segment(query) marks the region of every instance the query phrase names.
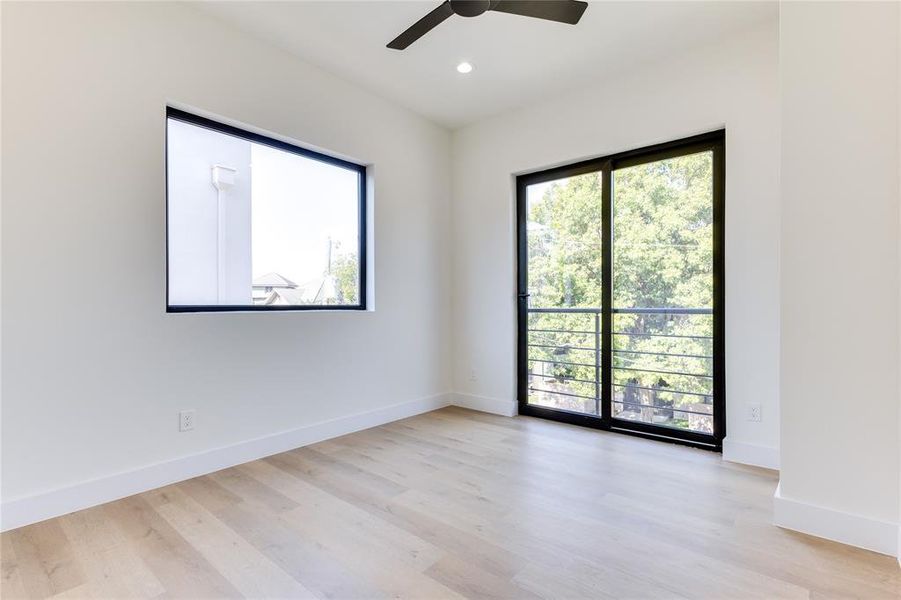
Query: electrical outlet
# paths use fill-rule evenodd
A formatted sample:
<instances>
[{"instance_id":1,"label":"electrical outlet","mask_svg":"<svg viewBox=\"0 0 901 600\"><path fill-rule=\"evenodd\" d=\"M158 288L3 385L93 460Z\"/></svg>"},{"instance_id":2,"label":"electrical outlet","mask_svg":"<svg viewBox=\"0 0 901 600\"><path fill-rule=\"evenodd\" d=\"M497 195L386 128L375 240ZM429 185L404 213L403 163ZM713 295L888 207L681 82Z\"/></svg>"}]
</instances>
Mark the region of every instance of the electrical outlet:
<instances>
[{"instance_id":1,"label":"electrical outlet","mask_svg":"<svg viewBox=\"0 0 901 600\"><path fill-rule=\"evenodd\" d=\"M195 426L195 418L196 410L191 409L179 412L179 431L181 432L194 430Z\"/></svg>"},{"instance_id":2,"label":"electrical outlet","mask_svg":"<svg viewBox=\"0 0 901 600\"><path fill-rule=\"evenodd\" d=\"M475 369L474 368L470 370L470 373L469 380L473 382L477 381L477 374Z\"/></svg>"},{"instance_id":3,"label":"electrical outlet","mask_svg":"<svg viewBox=\"0 0 901 600\"><path fill-rule=\"evenodd\" d=\"M747 420L754 422L761 422L761 405L758 403L747 403Z\"/></svg>"}]
</instances>

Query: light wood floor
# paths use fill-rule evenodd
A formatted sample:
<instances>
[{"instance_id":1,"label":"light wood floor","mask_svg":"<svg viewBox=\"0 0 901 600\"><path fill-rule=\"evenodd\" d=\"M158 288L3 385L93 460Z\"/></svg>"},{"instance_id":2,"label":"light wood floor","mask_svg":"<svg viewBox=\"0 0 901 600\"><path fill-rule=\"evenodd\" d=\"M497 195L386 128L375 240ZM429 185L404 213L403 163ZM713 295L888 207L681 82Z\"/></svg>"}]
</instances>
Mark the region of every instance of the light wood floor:
<instances>
[{"instance_id":1,"label":"light wood floor","mask_svg":"<svg viewBox=\"0 0 901 600\"><path fill-rule=\"evenodd\" d=\"M724 463L713 453L521 417L510 419L450 408L314 445L2 534L2 597L187 598L253 597L286 598L655 598L901 598L901 573L895 559L778 529L770 524L775 473Z\"/></svg>"}]
</instances>

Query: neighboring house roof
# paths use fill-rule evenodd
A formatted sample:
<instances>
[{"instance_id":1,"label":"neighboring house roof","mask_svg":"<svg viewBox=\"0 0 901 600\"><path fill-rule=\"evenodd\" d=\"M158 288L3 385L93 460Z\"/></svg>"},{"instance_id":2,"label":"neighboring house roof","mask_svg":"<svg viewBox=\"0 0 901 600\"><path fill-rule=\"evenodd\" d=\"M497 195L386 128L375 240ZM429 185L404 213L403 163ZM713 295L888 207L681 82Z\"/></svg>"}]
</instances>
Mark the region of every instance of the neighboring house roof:
<instances>
[{"instance_id":1,"label":"neighboring house roof","mask_svg":"<svg viewBox=\"0 0 901 600\"><path fill-rule=\"evenodd\" d=\"M336 300L338 296L338 292L335 277L330 275L323 278L314 299L313 303L318 304L322 304L329 300Z\"/></svg>"},{"instance_id":2,"label":"neighboring house roof","mask_svg":"<svg viewBox=\"0 0 901 600\"><path fill-rule=\"evenodd\" d=\"M294 288L273 288L262 304L269 305L311 305L325 304L330 300L337 300L337 287L334 276L330 275L312 280Z\"/></svg>"},{"instance_id":3,"label":"neighboring house roof","mask_svg":"<svg viewBox=\"0 0 901 600\"><path fill-rule=\"evenodd\" d=\"M253 287L289 288L298 288L297 284L275 272L271 272L254 279L252 283Z\"/></svg>"},{"instance_id":4,"label":"neighboring house roof","mask_svg":"<svg viewBox=\"0 0 901 600\"><path fill-rule=\"evenodd\" d=\"M304 300L303 293L303 289L289 288L274 288L266 297L262 304L265 305L296 305L309 304Z\"/></svg>"}]
</instances>

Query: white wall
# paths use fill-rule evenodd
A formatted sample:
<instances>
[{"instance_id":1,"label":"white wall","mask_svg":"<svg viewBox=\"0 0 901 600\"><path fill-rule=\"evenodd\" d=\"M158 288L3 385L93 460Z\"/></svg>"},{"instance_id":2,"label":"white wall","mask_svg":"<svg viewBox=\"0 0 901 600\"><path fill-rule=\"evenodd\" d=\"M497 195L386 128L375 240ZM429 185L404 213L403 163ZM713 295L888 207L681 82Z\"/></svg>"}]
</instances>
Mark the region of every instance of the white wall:
<instances>
[{"instance_id":1,"label":"white wall","mask_svg":"<svg viewBox=\"0 0 901 600\"><path fill-rule=\"evenodd\" d=\"M727 140L726 239L726 344L727 428L726 457L775 467L778 460L778 368L779 345L778 246L779 224L778 183L778 67L777 25L773 22L718 44L629 71L562 98L478 123L454 133L454 192L454 390L462 393L462 400L477 406L511 407L516 398L515 199L512 174L634 148L725 127ZM762 422L745 421L745 405L751 401L762 404Z\"/></svg>"},{"instance_id":2,"label":"white wall","mask_svg":"<svg viewBox=\"0 0 901 600\"><path fill-rule=\"evenodd\" d=\"M238 32L190 8L171 3L3 3L2 7L2 200L2 346L2 482L4 506L37 507L34 495L349 415L391 407L442 394L450 390L447 343L450 329L448 238L450 134L423 119ZM196 107L374 165L374 229L377 311L355 313L165 314L164 138L166 102ZM177 432L177 411L183 408L197 408L197 430L186 434Z\"/></svg>"},{"instance_id":3,"label":"white wall","mask_svg":"<svg viewBox=\"0 0 901 600\"><path fill-rule=\"evenodd\" d=\"M785 2L780 9L780 51L782 95L782 191L783 213L781 265L782 472L776 507L776 523L888 553L896 552L899 509L899 306L898 3L803 3Z\"/></svg>"},{"instance_id":4,"label":"white wall","mask_svg":"<svg viewBox=\"0 0 901 600\"><path fill-rule=\"evenodd\" d=\"M220 304L251 305L252 272L251 215L252 180L251 171L251 145L248 141L172 119L167 126L168 241L169 271L168 285L169 303L173 305L213 305ZM212 182L212 169L217 164L235 169L233 185L218 191ZM220 220L224 245L221 266L219 244ZM225 279L220 283L220 265Z\"/></svg>"}]
</instances>

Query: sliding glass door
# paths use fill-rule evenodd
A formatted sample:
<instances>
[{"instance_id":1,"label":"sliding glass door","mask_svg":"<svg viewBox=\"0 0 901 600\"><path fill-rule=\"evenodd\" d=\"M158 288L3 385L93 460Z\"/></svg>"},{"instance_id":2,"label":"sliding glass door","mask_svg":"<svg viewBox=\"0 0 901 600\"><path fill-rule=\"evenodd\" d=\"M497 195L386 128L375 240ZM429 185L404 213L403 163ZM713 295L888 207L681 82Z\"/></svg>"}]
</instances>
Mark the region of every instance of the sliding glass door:
<instances>
[{"instance_id":1,"label":"sliding glass door","mask_svg":"<svg viewBox=\"0 0 901 600\"><path fill-rule=\"evenodd\" d=\"M518 177L519 293L519 399L520 413L689 443L719 449L724 435L723 326L723 258L724 135L723 131Z\"/></svg>"}]
</instances>

